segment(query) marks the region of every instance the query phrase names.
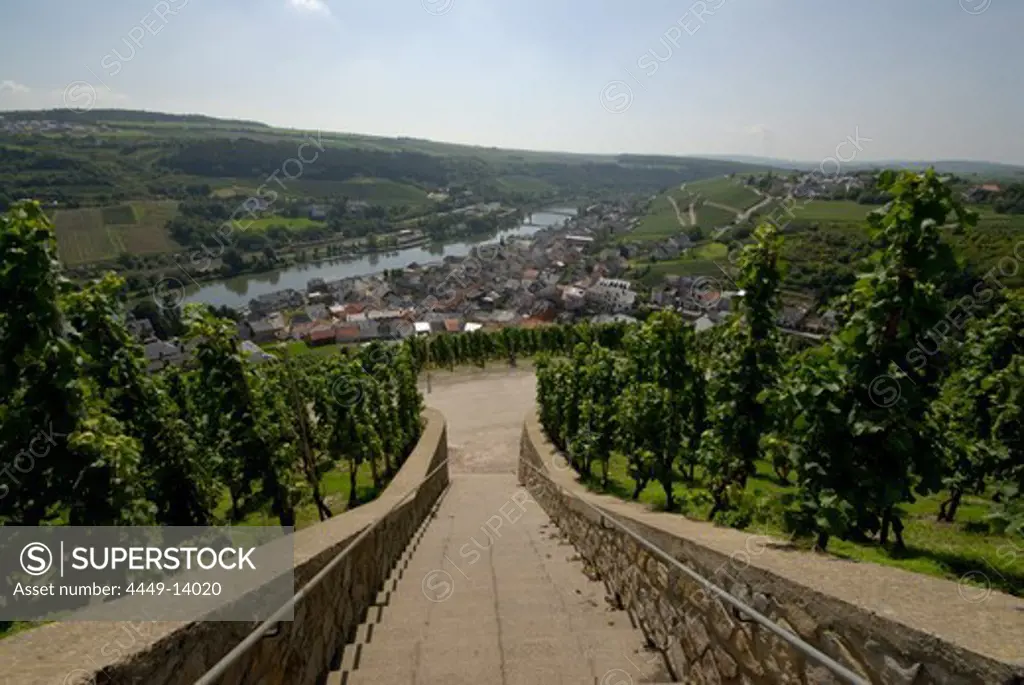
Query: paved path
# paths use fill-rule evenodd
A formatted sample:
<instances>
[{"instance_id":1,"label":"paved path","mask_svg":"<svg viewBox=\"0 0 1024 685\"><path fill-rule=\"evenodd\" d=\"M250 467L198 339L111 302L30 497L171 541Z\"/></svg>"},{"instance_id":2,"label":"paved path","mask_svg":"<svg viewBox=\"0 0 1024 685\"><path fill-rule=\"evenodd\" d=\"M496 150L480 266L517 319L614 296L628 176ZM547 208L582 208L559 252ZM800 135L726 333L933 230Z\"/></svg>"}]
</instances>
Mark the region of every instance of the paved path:
<instances>
[{"instance_id":1,"label":"paved path","mask_svg":"<svg viewBox=\"0 0 1024 685\"><path fill-rule=\"evenodd\" d=\"M353 650L347 653L348 683L484 684L525 685L556 683L616 685L671 681L659 654L646 649L641 632L633 627L626 612L610 607L603 583L589 579L573 547L561 539L557 528L517 482L514 473L523 418L534 402L535 385L532 371L510 372L506 369L482 373L434 374L427 404L442 411L448 420L452 485L414 551L372 630L361 629L362 645L356 662Z\"/></svg>"}]
</instances>

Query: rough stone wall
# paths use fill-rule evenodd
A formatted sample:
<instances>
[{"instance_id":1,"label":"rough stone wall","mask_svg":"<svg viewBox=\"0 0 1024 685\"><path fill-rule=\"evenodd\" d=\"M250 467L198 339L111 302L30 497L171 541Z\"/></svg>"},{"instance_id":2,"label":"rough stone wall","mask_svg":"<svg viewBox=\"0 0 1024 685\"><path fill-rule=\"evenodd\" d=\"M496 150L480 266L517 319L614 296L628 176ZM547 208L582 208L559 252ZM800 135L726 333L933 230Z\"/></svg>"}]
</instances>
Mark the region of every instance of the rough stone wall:
<instances>
[{"instance_id":1,"label":"rough stone wall","mask_svg":"<svg viewBox=\"0 0 1024 685\"><path fill-rule=\"evenodd\" d=\"M443 417L436 411L426 410L427 422L420 442L378 499L295 534L295 589L305 585L376 518L384 519L314 590L295 606L294 621L281 623L279 634L264 639L219 681L219 685L313 685L326 675L332 661L355 631L401 553L449 481L448 466L439 469L415 495L399 505L398 501L447 458L447 435ZM119 624L75 623L51 624L0 642L0 682L15 685L191 685L260 624L256 623L208 623L127 622Z\"/></svg>"},{"instance_id":2,"label":"rough stone wall","mask_svg":"<svg viewBox=\"0 0 1024 685\"><path fill-rule=\"evenodd\" d=\"M704 577L872 683L890 685L993 685L1013 682L1015 668L906 627L758 568L756 558L765 552L768 537L752 535L729 556L635 520L621 511L628 506L640 512L643 507L629 503L600 515L580 500L584 491L569 474L565 460L543 436L534 416L524 426L518 475L525 486L604 581L610 593L632 614L649 640L665 655L678 680L689 683L738 685L788 683L812 685L839 683L830 671L807 658L783 641L706 590L689 576L668 565L603 517L614 518Z\"/></svg>"}]
</instances>

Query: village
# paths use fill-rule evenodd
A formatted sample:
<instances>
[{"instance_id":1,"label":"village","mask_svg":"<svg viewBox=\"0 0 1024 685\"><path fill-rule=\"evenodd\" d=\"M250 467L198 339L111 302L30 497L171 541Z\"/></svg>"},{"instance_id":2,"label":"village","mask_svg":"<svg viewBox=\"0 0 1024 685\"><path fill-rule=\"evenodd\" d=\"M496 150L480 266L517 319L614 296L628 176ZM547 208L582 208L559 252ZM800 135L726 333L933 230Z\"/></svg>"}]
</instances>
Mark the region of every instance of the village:
<instances>
[{"instance_id":1,"label":"village","mask_svg":"<svg viewBox=\"0 0 1024 685\"><path fill-rule=\"evenodd\" d=\"M251 299L237 328L244 349L253 359L268 359L267 346L298 341L309 347L358 344L378 340L400 340L413 335L450 334L515 326L530 327L587 320L597 323L636 321L641 310L673 309L686 315L700 332L724 321L743 291L730 290L714 279L670 275L656 288L639 288L624 276L630 271L630 247L602 247L608 237L632 231L639 221L634 205L624 201L593 204L565 221L531 235L478 246L469 254L363 276L330 281L311 279L304 291L288 288ZM157 340L146 320L131 322L143 342L151 371L181 363L188 358L188 348L179 342ZM785 308L779 323L811 338L822 332L823 322L805 325L806 309ZM692 245L684 235L654 246L660 253L682 253Z\"/></svg>"}]
</instances>

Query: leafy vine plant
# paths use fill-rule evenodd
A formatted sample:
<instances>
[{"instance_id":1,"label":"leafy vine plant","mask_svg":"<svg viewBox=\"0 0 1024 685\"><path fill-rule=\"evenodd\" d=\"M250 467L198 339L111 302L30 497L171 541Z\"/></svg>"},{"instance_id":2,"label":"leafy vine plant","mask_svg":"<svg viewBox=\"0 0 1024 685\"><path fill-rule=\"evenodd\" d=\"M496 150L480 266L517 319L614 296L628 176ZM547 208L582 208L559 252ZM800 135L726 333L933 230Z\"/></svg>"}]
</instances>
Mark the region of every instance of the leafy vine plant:
<instances>
[{"instance_id":1,"label":"leafy vine plant","mask_svg":"<svg viewBox=\"0 0 1024 685\"><path fill-rule=\"evenodd\" d=\"M788 371L777 397L790 421L789 456L797 478L798 496L787 517L794 530L815 534L818 548L825 549L831 535L860 540L875 532L884 546L894 534L897 547L903 548L903 523L896 506L940 488L945 465L940 456L939 429L929 418L929 409L939 390L938 367L908 368L906 355L947 313L941 287L958 271L954 255L941 236L946 227L970 227L977 218L964 210L945 182L931 170L923 174L886 172L879 178L879 188L893 197L888 204L868 216L869 236L881 247L868 259L867 269L840 305L847 314L845 324L826 343L799 356ZM880 401L875 394L879 377L893 378L898 384L898 402Z\"/></svg>"},{"instance_id":2,"label":"leafy vine plant","mask_svg":"<svg viewBox=\"0 0 1024 685\"><path fill-rule=\"evenodd\" d=\"M349 506L357 504L356 471L366 463L377 489L397 470L419 438L422 406L411 347L405 345L366 349L326 359L311 356L256 365L241 350L234 323L198 305L186 307L184 343L191 359L184 367L149 373L141 344L127 331L123 280L111 274L77 287L65 278L57 256L53 228L37 203L22 202L0 217L0 293L0 381L4 399L0 407L0 453L16 457L4 466L0 483L0 523L7 525L204 525L241 522L251 516L272 515L283 526L296 526L298 506L311 498L321 521L334 513L322 491L322 477L334 467L349 471ZM28 451L43 430L48 441L44 458L36 458Z\"/></svg>"},{"instance_id":3,"label":"leafy vine plant","mask_svg":"<svg viewBox=\"0 0 1024 685\"><path fill-rule=\"evenodd\" d=\"M800 350L781 342L777 325L783 276L782 238L772 225L759 226L739 251L736 280L742 292L725 325L698 335L674 312L658 312L627 331L617 347L582 343L541 357L537 366L539 416L547 434L584 479L608 490L610 463L623 464L637 500L650 484L659 483L667 509L685 509L706 502L709 519L743 527L761 513L746 487L760 464L767 461L787 490L769 504L785 529L825 550L832 536L904 547L902 506L924 495L946 490L939 517L951 521L965 492L980 492L996 484L997 507L990 520L1012 532L1024 530L1024 439L1021 432L1024 421L1024 298L1011 293L992 317L973 320L962 338L949 335L947 352L925 364L907 362L918 343L941 329L950 306L942 292L962 272L944 236L969 230L977 218L963 208L944 179L930 172L881 173L877 185L889 203L869 215L867 229L874 248L852 290L832 306L841 312L839 331L817 346ZM878 394L879 377L895 383L896 400Z\"/></svg>"}]
</instances>

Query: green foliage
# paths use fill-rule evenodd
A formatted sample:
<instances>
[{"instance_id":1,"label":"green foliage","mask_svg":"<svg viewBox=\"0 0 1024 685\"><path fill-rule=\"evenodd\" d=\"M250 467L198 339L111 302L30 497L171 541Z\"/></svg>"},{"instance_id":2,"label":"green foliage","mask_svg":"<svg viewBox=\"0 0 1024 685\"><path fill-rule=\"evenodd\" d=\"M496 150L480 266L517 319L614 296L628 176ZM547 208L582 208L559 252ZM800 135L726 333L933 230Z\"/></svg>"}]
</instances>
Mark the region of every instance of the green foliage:
<instances>
[{"instance_id":1,"label":"green foliage","mask_svg":"<svg viewBox=\"0 0 1024 685\"><path fill-rule=\"evenodd\" d=\"M544 358L538 362L538 404L545 431L586 479L592 476L592 463L617 464L632 485L632 494L603 474L602 487L639 498L651 481L661 481L666 506L696 512L696 503L711 498L710 515L721 523L741 527L772 521L824 548L836 535L840 546L877 537L884 547L893 533L901 551L905 517L919 497L946 488L941 518L951 522L962 497L992 495L998 504L987 522L992 529L1013 533L1024 529L1022 435L1024 420L1024 296L1009 292L1002 304L959 271L949 236L968 238L976 217L962 209L947 182L928 172L881 175L878 188L890 201L868 218L868 239L875 248L850 294L833 305L841 312L841 329L822 345L802 350L781 345L776 327L784 245L772 226L759 227L741 253L736 279L744 294L727 324L695 337L677 328L671 315L660 314L630 331L615 351L577 348L569 357ZM972 317L958 353L946 293L967 293ZM750 493L749 480L771 485L770 497ZM602 400L615 408L610 417L594 412L593 405ZM998 309L985 320L983 303L995 299ZM601 444L608 432L612 450Z\"/></svg>"},{"instance_id":2,"label":"green foliage","mask_svg":"<svg viewBox=\"0 0 1024 685\"><path fill-rule=\"evenodd\" d=\"M988 319L974 319L968 325L956 370L945 380L939 397L932 405L932 419L940 437L946 472L943 482L949 494L939 511L939 520L953 522L964 493L984 491L988 478L1002 485L1004 503L993 516L1002 526L1021 531L1023 522L1018 504L1024 493L1024 354L1024 293L1010 293L996 312Z\"/></svg>"},{"instance_id":3,"label":"green foliage","mask_svg":"<svg viewBox=\"0 0 1024 685\"><path fill-rule=\"evenodd\" d=\"M0 219L0 361L0 451L5 457L0 493L0 517L9 522L32 526L66 516L71 509L79 523L115 523L107 487L119 457L129 466L137 457L133 444L125 441L122 426L112 419L101 426L103 410L101 393L84 373L77 332L70 330L61 301L72 290L59 271L53 232L38 203L19 203ZM108 433L104 437L94 433L100 426ZM94 504L97 517L93 519L88 512Z\"/></svg>"},{"instance_id":4,"label":"green foliage","mask_svg":"<svg viewBox=\"0 0 1024 685\"><path fill-rule=\"evenodd\" d=\"M577 344L595 342L614 349L620 345L629 326L623 324L599 324L582 323L568 326L545 326L537 328L505 328L495 332L480 330L450 335L413 336L405 341L416 370L431 368L446 368L450 370L456 366L472 362L481 368L485 367L488 360L506 361L522 356L531 356L543 352L551 353L570 354Z\"/></svg>"},{"instance_id":5,"label":"green foliage","mask_svg":"<svg viewBox=\"0 0 1024 685\"><path fill-rule=\"evenodd\" d=\"M195 304L186 309L186 323L163 314L157 320L169 329L184 326L191 361L182 368L148 373L141 345L127 332L124 306L119 298L125 283L112 274L76 290L61 275L52 228L37 203L22 203L0 218L0 349L1 357L0 449L7 457L0 473L0 523L14 525L65 523L80 525L202 525L220 522L217 500L226 489L231 501L230 521L237 523L266 508L285 526L295 526L299 504L312 496L322 520L332 514L321 492L321 479L341 461L349 460L354 505L357 465L369 462L378 487L384 483L377 469L393 475L419 437L422 400L417 388L411 350L402 345L366 348L360 359L339 356L253 364L240 349L234 322Z\"/></svg>"},{"instance_id":6,"label":"green foliage","mask_svg":"<svg viewBox=\"0 0 1024 685\"><path fill-rule=\"evenodd\" d=\"M601 463L603 484L608 485L608 465L614 450L628 456L630 472L637 486L633 494L635 499L649 480L657 480L666 492L667 508L674 508L673 489L679 465L693 465L693 452L687 450L699 440L699 430L703 425L702 385L697 381L694 334L676 313L662 312L651 316L643 325L630 329L621 343L622 355L599 344L578 343L569 360L543 357L537 361L538 399L542 424L555 444L568 451L576 468L588 475L594 462Z\"/></svg>"},{"instance_id":7,"label":"green foliage","mask_svg":"<svg viewBox=\"0 0 1024 685\"><path fill-rule=\"evenodd\" d=\"M788 519L796 531L817 533L819 547L825 547L830 535L858 538L878 531L884 545L891 526L901 547L903 523L896 507L902 502L914 502L914 494L934 491L940 484L942 465L936 455L936 437L925 415L938 387L938 368L926 364L908 364L909 352L931 334L946 310L940 289L957 267L950 248L940 240L940 228L951 214L964 226L973 225L974 217L965 212L942 181L932 173L883 173L878 186L894 199L868 217L871 236L880 246L867 263L871 270L859 278L850 295L840 305L849 315L843 328L823 346L798 357L780 393L783 414L791 419L788 438L800 496Z\"/></svg>"},{"instance_id":8,"label":"green foliage","mask_svg":"<svg viewBox=\"0 0 1024 685\"><path fill-rule=\"evenodd\" d=\"M258 192L271 202L283 195L324 199L346 196L380 205L427 205L425 190L448 187L457 192L468 190L484 201L525 202L551 196L650 193L685 182L755 167L728 161L666 157L654 164L629 156L604 156L483 148L400 138L379 138L323 132L315 134L275 129L254 122L238 123L212 119L199 122L168 114L93 110L88 117L74 119L76 126L102 122L108 129L80 136L20 136L0 134L0 184L10 196L89 205L118 203L127 200L168 198L178 200L209 196L211 190L236 185L239 179L252 179L252 189L240 189L246 195L276 172L277 176ZM7 120L62 119L67 112L54 110L46 112L4 112ZM284 161L301 158L300 166L292 162L284 169Z\"/></svg>"},{"instance_id":9,"label":"green foliage","mask_svg":"<svg viewBox=\"0 0 1024 685\"><path fill-rule=\"evenodd\" d=\"M776 322L779 304L778 288L783 274L780 262L781 240L772 224L763 224L756 229L753 243L745 247L740 255L738 284L744 291L738 310L732 314L710 363L708 386L709 427L705 430L701 450L701 459L707 471L712 474L711 492L716 500L709 517L730 506L729 493L734 486L742 489L760 457L760 443L770 424L766 397L775 385L780 359L780 345Z\"/></svg>"}]
</instances>

